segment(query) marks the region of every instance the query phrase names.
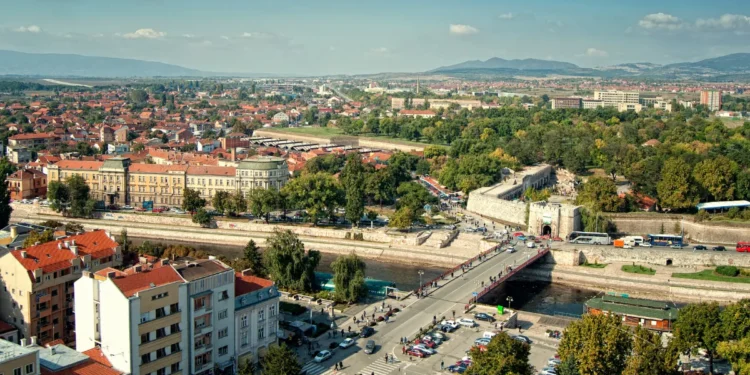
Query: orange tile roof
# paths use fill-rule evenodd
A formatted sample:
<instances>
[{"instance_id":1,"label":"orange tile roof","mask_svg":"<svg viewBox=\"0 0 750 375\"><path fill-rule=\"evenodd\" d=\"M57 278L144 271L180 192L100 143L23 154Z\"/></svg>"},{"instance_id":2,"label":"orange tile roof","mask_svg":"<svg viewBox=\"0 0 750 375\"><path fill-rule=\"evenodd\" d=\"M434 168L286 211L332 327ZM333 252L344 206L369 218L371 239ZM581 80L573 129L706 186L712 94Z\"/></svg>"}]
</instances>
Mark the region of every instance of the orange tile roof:
<instances>
[{"instance_id":1,"label":"orange tile roof","mask_svg":"<svg viewBox=\"0 0 750 375\"><path fill-rule=\"evenodd\" d=\"M170 171L184 171L186 170L185 166L177 165L164 165L150 164L139 163L135 164L131 164L129 168L129 173L166 173Z\"/></svg>"},{"instance_id":2,"label":"orange tile roof","mask_svg":"<svg viewBox=\"0 0 750 375\"><path fill-rule=\"evenodd\" d=\"M114 369L101 364L93 360L87 360L86 362L58 371L52 371L40 365L42 375L121 375L122 373Z\"/></svg>"},{"instance_id":3,"label":"orange tile roof","mask_svg":"<svg viewBox=\"0 0 750 375\"><path fill-rule=\"evenodd\" d=\"M99 347L95 347L85 351L83 353L90 357L93 361L97 362L107 367L112 367L111 363Z\"/></svg>"},{"instance_id":4,"label":"orange tile roof","mask_svg":"<svg viewBox=\"0 0 750 375\"><path fill-rule=\"evenodd\" d=\"M187 169L187 174L192 175L204 175L227 176L236 176L236 167L203 166L189 166Z\"/></svg>"},{"instance_id":5,"label":"orange tile roof","mask_svg":"<svg viewBox=\"0 0 750 375\"><path fill-rule=\"evenodd\" d=\"M136 272L131 267L132 272L127 272L117 271L115 278L112 279L115 284L126 297L130 297L141 291L147 290L152 288L152 284L155 286L160 286L177 282L185 282L179 273L173 267L163 266L165 267L146 268L142 271ZM101 275L105 269L96 273Z\"/></svg>"},{"instance_id":6,"label":"orange tile roof","mask_svg":"<svg viewBox=\"0 0 750 375\"><path fill-rule=\"evenodd\" d=\"M84 170L97 170L102 167L103 163L98 161L90 161L68 160L62 160L54 164L61 169Z\"/></svg>"},{"instance_id":7,"label":"orange tile roof","mask_svg":"<svg viewBox=\"0 0 750 375\"><path fill-rule=\"evenodd\" d=\"M266 279L250 275L246 275L240 272L235 272L235 296L239 296L245 294L261 289L272 286L274 284L273 281Z\"/></svg>"},{"instance_id":8,"label":"orange tile roof","mask_svg":"<svg viewBox=\"0 0 750 375\"><path fill-rule=\"evenodd\" d=\"M118 243L111 239L104 230L98 230L77 235L71 236L58 240L49 242L21 250L14 250L10 253L32 274L33 270L41 268L44 273L48 273L67 268L71 266L71 260L77 257L71 251L63 245L65 241L71 242L75 241L78 251L78 258L86 255L90 255L92 259L99 259L105 257L114 255ZM26 251L26 258L22 257L22 251ZM58 249L58 245L62 247Z\"/></svg>"}]
</instances>

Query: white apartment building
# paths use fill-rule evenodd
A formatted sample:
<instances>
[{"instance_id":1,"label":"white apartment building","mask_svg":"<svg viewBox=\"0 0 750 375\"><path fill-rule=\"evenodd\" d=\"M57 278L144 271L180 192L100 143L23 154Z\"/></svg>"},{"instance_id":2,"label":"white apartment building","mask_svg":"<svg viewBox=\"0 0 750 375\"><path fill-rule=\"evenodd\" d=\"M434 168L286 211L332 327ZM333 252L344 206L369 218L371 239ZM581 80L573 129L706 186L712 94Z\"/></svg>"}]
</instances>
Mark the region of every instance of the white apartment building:
<instances>
[{"instance_id":1,"label":"white apartment building","mask_svg":"<svg viewBox=\"0 0 750 375\"><path fill-rule=\"evenodd\" d=\"M583 99L582 102L582 108L585 109L594 109L605 106L601 100Z\"/></svg>"},{"instance_id":2,"label":"white apartment building","mask_svg":"<svg viewBox=\"0 0 750 375\"><path fill-rule=\"evenodd\" d=\"M610 90L606 91L594 91L594 100L598 100L602 101L602 106L607 107L616 107L620 103L635 104L639 104L639 92L635 91L627 91Z\"/></svg>"},{"instance_id":3,"label":"white apartment building","mask_svg":"<svg viewBox=\"0 0 750 375\"><path fill-rule=\"evenodd\" d=\"M663 110L668 112L672 112L672 104L670 101L662 100L658 100L653 103L654 108L657 109Z\"/></svg>"},{"instance_id":4,"label":"white apartment building","mask_svg":"<svg viewBox=\"0 0 750 375\"><path fill-rule=\"evenodd\" d=\"M641 112L644 106L638 103L618 103L616 107L617 107L618 111L621 112L633 111L637 113Z\"/></svg>"},{"instance_id":5,"label":"white apartment building","mask_svg":"<svg viewBox=\"0 0 750 375\"><path fill-rule=\"evenodd\" d=\"M132 375L163 375L188 374L188 327L187 285L179 273L165 260L153 265L141 264L122 271L111 268L104 269L95 273L86 272L75 284L76 349L80 352L99 348L115 369Z\"/></svg>"},{"instance_id":6,"label":"white apartment building","mask_svg":"<svg viewBox=\"0 0 750 375\"><path fill-rule=\"evenodd\" d=\"M268 347L277 343L279 303L280 294L272 281L250 275L247 271L235 273L235 340L237 364L240 365L248 361L257 363L264 354Z\"/></svg>"},{"instance_id":7,"label":"white apartment building","mask_svg":"<svg viewBox=\"0 0 750 375\"><path fill-rule=\"evenodd\" d=\"M224 370L233 366L235 362L234 315L235 308L234 304L235 280L233 269L212 257L208 259L187 261L173 264L174 268L188 284L187 298L188 332L188 348L190 352L186 369L192 375L205 375L212 374L217 370Z\"/></svg>"}]
</instances>

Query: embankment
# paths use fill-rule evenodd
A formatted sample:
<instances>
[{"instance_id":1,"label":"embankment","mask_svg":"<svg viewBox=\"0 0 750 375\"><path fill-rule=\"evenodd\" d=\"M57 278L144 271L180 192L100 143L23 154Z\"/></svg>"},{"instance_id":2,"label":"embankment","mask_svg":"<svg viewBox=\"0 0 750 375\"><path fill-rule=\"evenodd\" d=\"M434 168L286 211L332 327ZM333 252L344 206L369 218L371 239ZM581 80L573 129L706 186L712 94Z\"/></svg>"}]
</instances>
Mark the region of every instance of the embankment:
<instances>
[{"instance_id":1,"label":"embankment","mask_svg":"<svg viewBox=\"0 0 750 375\"><path fill-rule=\"evenodd\" d=\"M682 232L689 241L714 244L723 244L733 246L738 242L745 241L750 241L750 223L730 222L695 222L693 215L675 215L651 213L627 213L623 214L611 214L607 215L617 227L618 232L638 235L666 233L677 234Z\"/></svg>"}]
</instances>

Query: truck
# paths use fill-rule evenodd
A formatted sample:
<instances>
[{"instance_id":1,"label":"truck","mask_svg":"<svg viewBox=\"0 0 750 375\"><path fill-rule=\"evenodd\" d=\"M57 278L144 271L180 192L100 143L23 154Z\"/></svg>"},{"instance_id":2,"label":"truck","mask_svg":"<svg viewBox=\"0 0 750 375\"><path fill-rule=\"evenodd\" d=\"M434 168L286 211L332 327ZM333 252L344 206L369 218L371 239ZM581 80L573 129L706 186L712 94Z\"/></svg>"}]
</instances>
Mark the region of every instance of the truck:
<instances>
[{"instance_id":1,"label":"truck","mask_svg":"<svg viewBox=\"0 0 750 375\"><path fill-rule=\"evenodd\" d=\"M625 241L622 239L615 239L613 242L614 247L617 248L623 248L625 244Z\"/></svg>"},{"instance_id":2,"label":"truck","mask_svg":"<svg viewBox=\"0 0 750 375\"><path fill-rule=\"evenodd\" d=\"M627 236L623 238L625 245L628 245L632 247L633 247L642 245L644 242L644 238L641 236Z\"/></svg>"}]
</instances>

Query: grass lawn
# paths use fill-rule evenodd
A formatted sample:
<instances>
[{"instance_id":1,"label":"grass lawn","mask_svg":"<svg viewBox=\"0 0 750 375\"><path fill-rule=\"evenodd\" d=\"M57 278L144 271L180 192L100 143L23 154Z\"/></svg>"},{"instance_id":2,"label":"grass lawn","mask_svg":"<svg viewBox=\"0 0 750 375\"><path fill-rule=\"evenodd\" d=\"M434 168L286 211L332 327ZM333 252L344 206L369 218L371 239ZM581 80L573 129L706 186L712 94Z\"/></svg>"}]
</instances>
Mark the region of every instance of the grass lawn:
<instances>
[{"instance_id":1,"label":"grass lawn","mask_svg":"<svg viewBox=\"0 0 750 375\"><path fill-rule=\"evenodd\" d=\"M655 275L656 271L654 269L646 267L639 265L625 265L620 269L624 272L639 274L648 275Z\"/></svg>"},{"instance_id":2,"label":"grass lawn","mask_svg":"<svg viewBox=\"0 0 750 375\"><path fill-rule=\"evenodd\" d=\"M605 264L591 263L585 262L582 266L591 268L600 269L604 268L609 264Z\"/></svg>"},{"instance_id":3,"label":"grass lawn","mask_svg":"<svg viewBox=\"0 0 750 375\"><path fill-rule=\"evenodd\" d=\"M734 277L717 274L714 270L704 270L699 272L693 273L673 273L672 277L676 278L680 278L698 280L716 281L725 282L746 283L750 283L750 276L745 276L741 274Z\"/></svg>"},{"instance_id":4,"label":"grass lawn","mask_svg":"<svg viewBox=\"0 0 750 375\"><path fill-rule=\"evenodd\" d=\"M294 128L263 128L258 130L274 132L302 134L313 136L325 137L346 136L341 129L333 127L298 127ZM431 144L429 143L412 141L381 135L367 134L369 135L351 136L365 140L386 141L397 144L409 145L423 147Z\"/></svg>"}]
</instances>

